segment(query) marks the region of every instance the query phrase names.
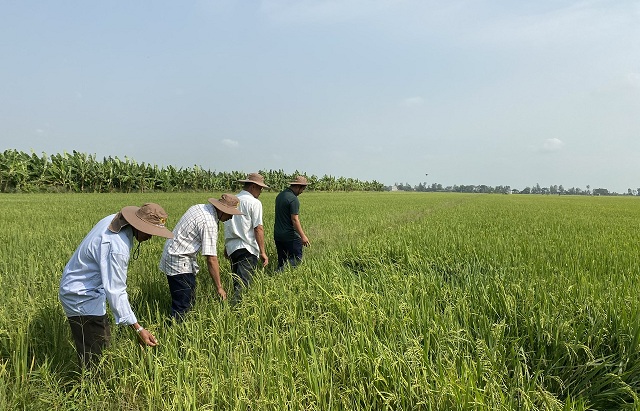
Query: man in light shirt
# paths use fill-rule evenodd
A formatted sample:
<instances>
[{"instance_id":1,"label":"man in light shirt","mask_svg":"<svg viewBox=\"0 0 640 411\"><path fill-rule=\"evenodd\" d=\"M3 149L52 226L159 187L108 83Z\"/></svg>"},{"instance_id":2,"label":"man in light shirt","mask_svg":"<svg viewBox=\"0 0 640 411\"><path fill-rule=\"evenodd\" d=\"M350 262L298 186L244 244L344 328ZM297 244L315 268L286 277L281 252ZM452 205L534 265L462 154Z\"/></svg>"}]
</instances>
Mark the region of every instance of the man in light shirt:
<instances>
[{"instance_id":1,"label":"man in light shirt","mask_svg":"<svg viewBox=\"0 0 640 411\"><path fill-rule=\"evenodd\" d=\"M207 204L198 204L190 207L181 218L173 230L173 239L166 240L159 266L160 270L166 274L172 299L171 308L171 317L177 320L181 320L187 312L191 310L195 304L196 274L199 270L197 262L197 252L205 257L209 274L213 280L218 294L224 301L227 297L226 292L221 282L217 252L218 227L220 223L242 214L238 209L239 201L237 197L231 194L223 194L220 199L209 198Z\"/></svg>"},{"instance_id":2,"label":"man in light shirt","mask_svg":"<svg viewBox=\"0 0 640 411\"><path fill-rule=\"evenodd\" d=\"M106 313L106 305L107 301L118 325L128 325L137 332L139 340L147 346L157 346L157 340L151 333L140 325L129 303L127 291L127 271L134 237L138 242L138 247L134 253L135 260L141 242L146 241L154 235L171 238L172 234L165 226L167 214L161 206L148 202L141 207L129 206L122 208L119 213L108 216L98 222L80 244L63 270L59 291L59 298L69 322L81 365L86 366L93 364L110 341L110 327Z\"/></svg>"},{"instance_id":3,"label":"man in light shirt","mask_svg":"<svg viewBox=\"0 0 640 411\"><path fill-rule=\"evenodd\" d=\"M261 261L264 268L268 263L268 258L265 247L263 221L262 222L263 212L262 203L258 200L263 188L269 188L264 182L264 177L258 173L250 173L245 180L237 180L244 183L243 190L237 196L240 202L239 210L245 215L234 218L224 223L225 248L225 255L230 259L233 276L234 295L233 301L238 302L244 289L250 285L253 274Z\"/></svg>"}]
</instances>

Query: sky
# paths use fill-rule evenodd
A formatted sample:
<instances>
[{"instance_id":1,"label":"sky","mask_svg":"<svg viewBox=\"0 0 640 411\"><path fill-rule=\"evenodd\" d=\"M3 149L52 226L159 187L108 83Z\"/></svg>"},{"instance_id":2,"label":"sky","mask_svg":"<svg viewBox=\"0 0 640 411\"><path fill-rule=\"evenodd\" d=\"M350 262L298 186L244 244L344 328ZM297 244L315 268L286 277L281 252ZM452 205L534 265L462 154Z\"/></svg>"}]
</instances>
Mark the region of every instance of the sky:
<instances>
[{"instance_id":1,"label":"sky","mask_svg":"<svg viewBox=\"0 0 640 411\"><path fill-rule=\"evenodd\" d=\"M125 157L159 166L200 167L214 171L279 170L357 179L385 183L463 185L551 186L604 188L621 193L640 186L640 0L548 0L526 1L486 0L311 0L57 1L5 0L0 5L0 149L50 154L77 151L102 157Z\"/></svg>"}]
</instances>

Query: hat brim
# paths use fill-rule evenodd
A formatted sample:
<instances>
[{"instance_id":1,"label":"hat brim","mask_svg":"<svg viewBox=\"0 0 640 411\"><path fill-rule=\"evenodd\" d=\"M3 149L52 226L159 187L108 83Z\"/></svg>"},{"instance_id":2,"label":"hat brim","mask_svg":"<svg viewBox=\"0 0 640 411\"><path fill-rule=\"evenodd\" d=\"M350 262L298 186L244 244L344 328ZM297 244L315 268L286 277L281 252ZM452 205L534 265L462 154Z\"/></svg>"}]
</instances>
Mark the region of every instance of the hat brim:
<instances>
[{"instance_id":1,"label":"hat brim","mask_svg":"<svg viewBox=\"0 0 640 411\"><path fill-rule=\"evenodd\" d=\"M264 188L270 188L269 186L263 183L258 182L256 181L248 180L244 179L246 180L237 180L237 182L247 183L251 183L255 184Z\"/></svg>"},{"instance_id":2,"label":"hat brim","mask_svg":"<svg viewBox=\"0 0 640 411\"><path fill-rule=\"evenodd\" d=\"M208 201L217 209L227 214L234 215L244 215L241 211L236 208L227 206L218 200L214 198L209 198Z\"/></svg>"},{"instance_id":3,"label":"hat brim","mask_svg":"<svg viewBox=\"0 0 640 411\"><path fill-rule=\"evenodd\" d=\"M166 238L173 238L173 233L165 227L157 226L153 224L147 222L138 217L136 213L141 208L136 206L125 206L121 211L122 215L128 223L138 230L146 234L158 236Z\"/></svg>"},{"instance_id":4,"label":"hat brim","mask_svg":"<svg viewBox=\"0 0 640 411\"><path fill-rule=\"evenodd\" d=\"M307 186L309 185L308 181L307 183L303 183L294 181L295 182L290 182L289 185L298 185Z\"/></svg>"}]
</instances>

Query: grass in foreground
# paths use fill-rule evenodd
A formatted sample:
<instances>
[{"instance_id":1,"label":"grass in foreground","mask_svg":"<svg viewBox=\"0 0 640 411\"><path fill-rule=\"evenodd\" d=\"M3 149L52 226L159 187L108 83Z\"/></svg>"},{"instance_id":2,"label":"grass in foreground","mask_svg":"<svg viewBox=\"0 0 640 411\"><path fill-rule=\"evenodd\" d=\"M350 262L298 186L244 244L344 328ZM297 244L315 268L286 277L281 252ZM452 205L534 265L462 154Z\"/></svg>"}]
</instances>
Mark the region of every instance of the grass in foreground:
<instances>
[{"instance_id":1,"label":"grass in foreground","mask_svg":"<svg viewBox=\"0 0 640 411\"><path fill-rule=\"evenodd\" d=\"M163 242L156 238L144 244L141 259L131 262L129 294L139 319L161 340L158 349L139 349L131 330L114 328L113 346L105 353L99 372L78 373L68 327L56 297L61 270L80 240L98 219L126 205L155 201L169 211L171 227L189 205L206 201L207 194L26 195L0 196L0 299L0 409L84 409L95 406L108 410L305 409L433 409L576 410L637 408L640 379L638 303L634 292L640 274L637 223L640 212L635 198L544 197L406 193L303 193L301 218L312 243L302 266L275 276L270 268L260 275L240 305L232 307L218 301L206 273L200 273L197 308L183 325L167 327L169 295L165 277L156 268ZM271 233L274 193L264 193L266 237ZM223 276L230 287L228 263L223 262ZM275 265L275 249L270 242L270 257Z\"/></svg>"}]
</instances>

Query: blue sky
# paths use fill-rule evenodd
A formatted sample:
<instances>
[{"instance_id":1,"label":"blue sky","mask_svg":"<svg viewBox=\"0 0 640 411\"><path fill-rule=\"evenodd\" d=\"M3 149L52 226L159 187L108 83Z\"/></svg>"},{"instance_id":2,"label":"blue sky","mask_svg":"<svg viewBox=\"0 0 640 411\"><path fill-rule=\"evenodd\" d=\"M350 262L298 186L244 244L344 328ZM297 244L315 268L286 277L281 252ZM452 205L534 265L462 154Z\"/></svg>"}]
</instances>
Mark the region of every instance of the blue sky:
<instances>
[{"instance_id":1,"label":"blue sky","mask_svg":"<svg viewBox=\"0 0 640 411\"><path fill-rule=\"evenodd\" d=\"M127 156L141 162L189 167L196 164L215 171L274 169L349 177L380 182L507 185L521 189L529 185L604 188L620 192L640 188L640 1L581 1L543 0L532 2L485 0L295 0L232 1L228 0L104 2L3 1L0 8L0 148L51 154L74 150L103 156Z\"/></svg>"}]
</instances>

